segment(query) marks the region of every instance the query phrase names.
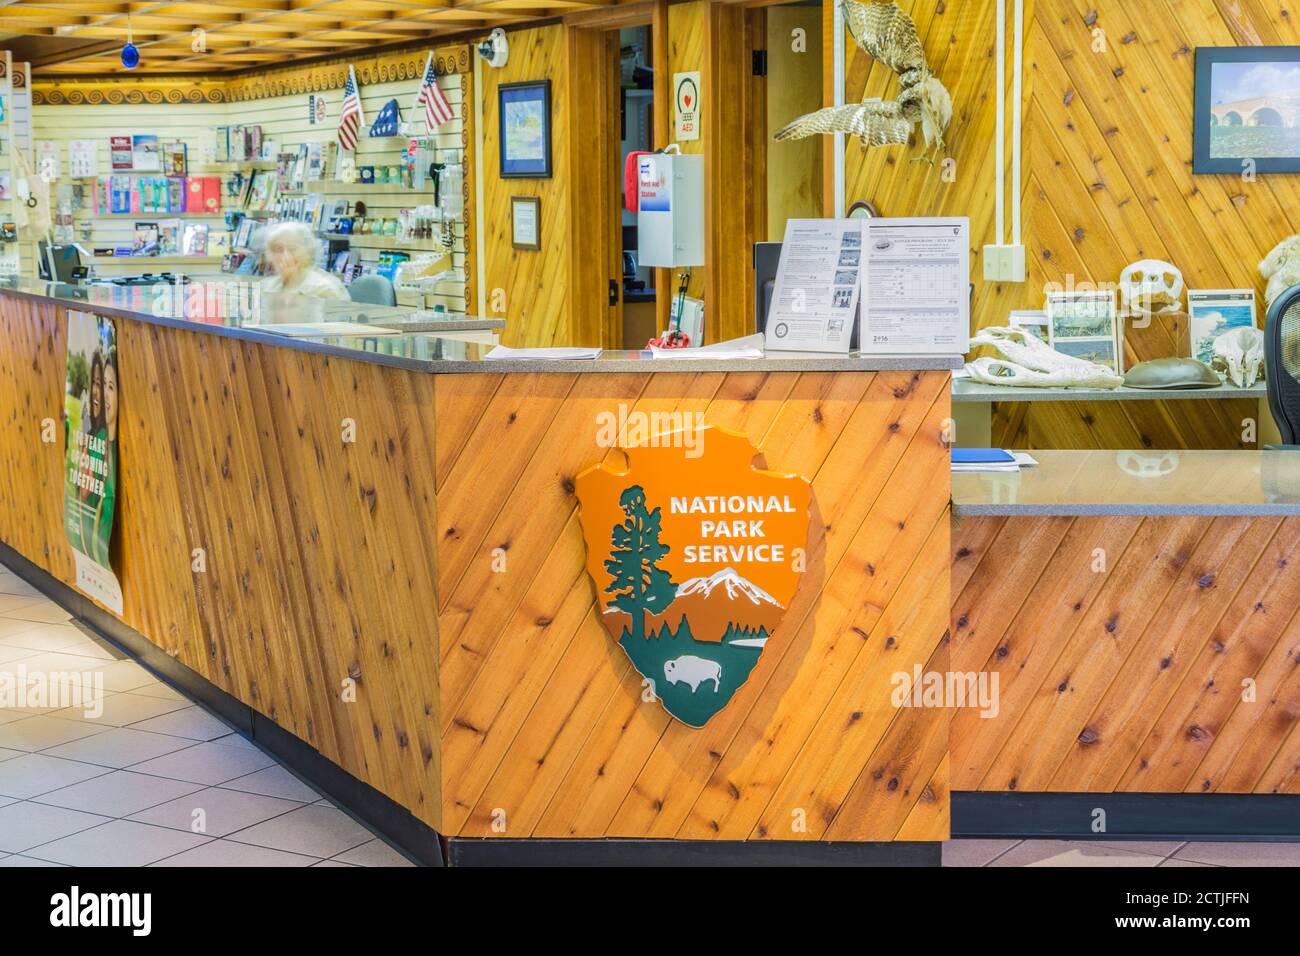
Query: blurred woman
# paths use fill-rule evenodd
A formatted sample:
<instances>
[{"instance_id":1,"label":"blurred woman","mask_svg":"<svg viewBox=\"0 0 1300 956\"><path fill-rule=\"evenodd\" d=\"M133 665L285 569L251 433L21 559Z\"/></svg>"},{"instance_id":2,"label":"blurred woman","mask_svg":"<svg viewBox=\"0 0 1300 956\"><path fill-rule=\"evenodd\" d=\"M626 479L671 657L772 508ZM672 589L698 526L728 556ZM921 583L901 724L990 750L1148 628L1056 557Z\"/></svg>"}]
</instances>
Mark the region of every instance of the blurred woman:
<instances>
[{"instance_id":1,"label":"blurred woman","mask_svg":"<svg viewBox=\"0 0 1300 956\"><path fill-rule=\"evenodd\" d=\"M272 273L263 280L262 289L267 292L282 292L320 299L349 300L348 292L339 279L315 265L319 241L305 224L298 222L281 222L269 228L266 239L265 260Z\"/></svg>"},{"instance_id":2,"label":"blurred woman","mask_svg":"<svg viewBox=\"0 0 1300 956\"><path fill-rule=\"evenodd\" d=\"M103 566L110 566L109 554L116 499L118 422L119 416L118 389L118 373L115 348L108 352L103 364L102 413L100 425L94 435L102 440L103 478L103 493L94 512L94 533L91 542L93 549L91 556Z\"/></svg>"}]
</instances>

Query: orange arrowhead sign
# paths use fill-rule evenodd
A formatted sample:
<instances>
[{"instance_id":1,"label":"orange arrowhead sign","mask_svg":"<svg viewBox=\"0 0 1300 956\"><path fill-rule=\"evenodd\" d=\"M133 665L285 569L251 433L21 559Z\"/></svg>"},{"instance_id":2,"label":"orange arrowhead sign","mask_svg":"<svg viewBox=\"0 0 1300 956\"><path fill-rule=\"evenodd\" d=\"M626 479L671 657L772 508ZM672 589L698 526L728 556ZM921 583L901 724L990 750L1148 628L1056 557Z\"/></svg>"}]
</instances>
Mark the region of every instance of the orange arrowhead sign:
<instances>
[{"instance_id":1,"label":"orange arrowhead sign","mask_svg":"<svg viewBox=\"0 0 1300 956\"><path fill-rule=\"evenodd\" d=\"M703 426L683 432L656 435L648 444L624 449L628 464L625 471L605 462L584 472L576 480L589 574L595 585L600 620L671 715L692 727L702 727L743 685L771 641L786 637L780 627L798 588L806 559L812 490L807 478L755 468L756 450L743 435L719 427Z\"/></svg>"}]
</instances>

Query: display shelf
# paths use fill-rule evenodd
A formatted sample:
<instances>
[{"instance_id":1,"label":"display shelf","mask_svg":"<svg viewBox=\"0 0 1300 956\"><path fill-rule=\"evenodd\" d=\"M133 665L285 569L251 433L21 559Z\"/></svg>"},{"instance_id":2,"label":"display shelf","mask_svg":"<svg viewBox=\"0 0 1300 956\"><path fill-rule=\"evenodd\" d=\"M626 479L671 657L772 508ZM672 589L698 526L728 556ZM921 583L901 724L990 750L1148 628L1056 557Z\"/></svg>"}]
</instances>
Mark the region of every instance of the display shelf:
<instances>
[{"instance_id":1,"label":"display shelf","mask_svg":"<svg viewBox=\"0 0 1300 956\"><path fill-rule=\"evenodd\" d=\"M398 248L411 250L436 252L440 251L451 252L440 242L433 239L404 239L392 236L367 234L321 233L322 239L351 242L362 248Z\"/></svg>"},{"instance_id":2,"label":"display shelf","mask_svg":"<svg viewBox=\"0 0 1300 956\"><path fill-rule=\"evenodd\" d=\"M159 265L182 264L206 264L219 263L223 260L224 256L96 256L91 259L95 264L146 264Z\"/></svg>"},{"instance_id":3,"label":"display shelf","mask_svg":"<svg viewBox=\"0 0 1300 956\"><path fill-rule=\"evenodd\" d=\"M175 218L219 218L225 215L225 211L209 212L157 212L121 213L98 213L87 210L78 210L73 213L74 218L117 219L138 219L152 217L164 219Z\"/></svg>"}]
</instances>

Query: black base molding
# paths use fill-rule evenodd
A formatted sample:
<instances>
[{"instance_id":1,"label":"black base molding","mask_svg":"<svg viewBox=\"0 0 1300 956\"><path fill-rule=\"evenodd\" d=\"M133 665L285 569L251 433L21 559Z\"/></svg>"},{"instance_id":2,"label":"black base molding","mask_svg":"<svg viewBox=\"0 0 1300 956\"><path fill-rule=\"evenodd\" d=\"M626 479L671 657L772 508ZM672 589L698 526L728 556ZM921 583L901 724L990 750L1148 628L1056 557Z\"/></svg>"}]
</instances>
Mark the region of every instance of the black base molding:
<instances>
[{"instance_id":1,"label":"black base molding","mask_svg":"<svg viewBox=\"0 0 1300 956\"><path fill-rule=\"evenodd\" d=\"M1056 839L1217 841L1226 842L1300 842L1300 794L985 792L955 791L951 798L951 834L953 838ZM1105 812L1105 832L1093 832L1098 809Z\"/></svg>"},{"instance_id":2,"label":"black base molding","mask_svg":"<svg viewBox=\"0 0 1300 956\"><path fill-rule=\"evenodd\" d=\"M781 866L853 867L940 867L941 844L936 842L808 842L775 840L737 841L629 839L475 839L454 837L445 839L448 863L454 866L590 866L595 867L628 866L649 867L672 866L700 867Z\"/></svg>"},{"instance_id":3,"label":"black base molding","mask_svg":"<svg viewBox=\"0 0 1300 956\"><path fill-rule=\"evenodd\" d=\"M290 733L174 658L79 592L57 580L8 545L0 541L0 562L68 611L79 622L132 657L163 680L223 718L286 767L347 812L381 835L416 863L431 866L446 865L440 835L391 798L343 770L303 740Z\"/></svg>"}]
</instances>

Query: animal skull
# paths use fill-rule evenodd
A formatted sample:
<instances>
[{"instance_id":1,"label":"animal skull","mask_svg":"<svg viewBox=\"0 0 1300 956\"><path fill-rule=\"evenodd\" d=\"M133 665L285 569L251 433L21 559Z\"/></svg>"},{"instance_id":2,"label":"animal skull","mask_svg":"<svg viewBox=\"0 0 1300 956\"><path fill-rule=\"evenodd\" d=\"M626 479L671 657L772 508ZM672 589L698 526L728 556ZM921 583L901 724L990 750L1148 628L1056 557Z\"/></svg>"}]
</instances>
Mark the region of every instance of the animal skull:
<instances>
[{"instance_id":1,"label":"animal skull","mask_svg":"<svg viewBox=\"0 0 1300 956\"><path fill-rule=\"evenodd\" d=\"M1212 367L1229 378L1237 387L1246 388L1252 387L1262 374L1264 359L1264 335L1258 328L1248 326L1231 329L1216 337L1212 344Z\"/></svg>"},{"instance_id":2,"label":"animal skull","mask_svg":"<svg viewBox=\"0 0 1300 956\"><path fill-rule=\"evenodd\" d=\"M965 366L971 380L979 383L1006 386L1116 388L1124 382L1110 367L1061 354L1024 329L1005 327L985 327L969 340L972 345L990 345L998 350L1005 358L979 358Z\"/></svg>"},{"instance_id":3,"label":"animal skull","mask_svg":"<svg viewBox=\"0 0 1300 956\"><path fill-rule=\"evenodd\" d=\"M1134 262L1123 270L1120 277L1120 286L1126 308L1130 314L1151 315L1180 311L1184 281L1180 271L1170 263L1160 260L1148 259Z\"/></svg>"}]
</instances>

